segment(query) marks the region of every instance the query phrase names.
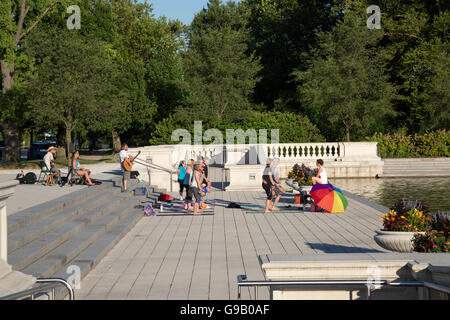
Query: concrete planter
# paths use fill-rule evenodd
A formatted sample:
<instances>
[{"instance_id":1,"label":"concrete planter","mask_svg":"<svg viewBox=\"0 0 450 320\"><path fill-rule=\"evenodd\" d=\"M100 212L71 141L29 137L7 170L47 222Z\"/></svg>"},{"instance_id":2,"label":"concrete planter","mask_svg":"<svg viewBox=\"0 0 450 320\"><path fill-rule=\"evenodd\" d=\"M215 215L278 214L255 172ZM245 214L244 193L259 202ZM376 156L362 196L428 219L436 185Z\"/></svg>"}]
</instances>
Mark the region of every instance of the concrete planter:
<instances>
[{"instance_id":1,"label":"concrete planter","mask_svg":"<svg viewBox=\"0 0 450 320\"><path fill-rule=\"evenodd\" d=\"M424 234L424 232L410 232L392 231L376 230L376 234L374 237L375 242L380 246L385 249L396 252L408 253L413 251L413 246L412 241L415 234Z\"/></svg>"},{"instance_id":2,"label":"concrete planter","mask_svg":"<svg viewBox=\"0 0 450 320\"><path fill-rule=\"evenodd\" d=\"M301 191L310 192L312 188L311 184L310 186L300 186L300 189Z\"/></svg>"},{"instance_id":3,"label":"concrete planter","mask_svg":"<svg viewBox=\"0 0 450 320\"><path fill-rule=\"evenodd\" d=\"M286 183L289 187L293 187L293 181L295 180L291 179L287 178L289 179L286 179Z\"/></svg>"}]
</instances>

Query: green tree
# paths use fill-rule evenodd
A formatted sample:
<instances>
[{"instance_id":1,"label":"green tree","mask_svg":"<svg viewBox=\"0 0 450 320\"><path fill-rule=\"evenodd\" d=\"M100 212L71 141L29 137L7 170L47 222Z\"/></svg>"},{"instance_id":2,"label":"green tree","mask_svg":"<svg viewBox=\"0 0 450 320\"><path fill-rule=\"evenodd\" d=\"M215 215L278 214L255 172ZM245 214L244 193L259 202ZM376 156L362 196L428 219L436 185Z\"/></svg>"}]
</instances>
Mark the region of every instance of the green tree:
<instances>
[{"instance_id":1,"label":"green tree","mask_svg":"<svg viewBox=\"0 0 450 320\"><path fill-rule=\"evenodd\" d=\"M331 31L320 33L317 47L311 51L309 58L309 65L307 71L295 71L294 75L299 83L298 89L300 102L310 113L315 124L330 137L338 138L343 133L346 140L350 141L352 136L357 138L365 134L370 134L376 123L387 115L394 113L392 106L392 100L396 98L396 90L390 82L385 72L386 58L386 51L378 46L382 33L378 30L369 30L366 26L366 18L360 14L348 12L343 21L339 22Z\"/></svg>"},{"instance_id":2,"label":"green tree","mask_svg":"<svg viewBox=\"0 0 450 320\"><path fill-rule=\"evenodd\" d=\"M252 52L248 53L248 47L246 43L248 35L245 17L239 6L232 2L225 4L218 0L211 0L205 9L196 15L188 33L189 42L187 51L184 56L183 63L185 75L185 99L184 108L178 111L186 116L186 121L201 120L207 125L238 118L242 116L242 112L250 107L250 99L255 85L258 79L256 74L261 70L258 60Z\"/></svg>"},{"instance_id":3,"label":"green tree","mask_svg":"<svg viewBox=\"0 0 450 320\"><path fill-rule=\"evenodd\" d=\"M26 74L29 70L30 65L23 53L23 48L21 44L24 38L39 25L42 20L58 5L64 5L66 0L40 0L36 1L24 0L2 0L0 3L0 52L1 86L2 96L0 100L1 105L0 114L0 129L5 140L5 158L7 162L16 162L20 161L19 131L23 118L26 114L25 95L24 89L28 75Z\"/></svg>"},{"instance_id":4,"label":"green tree","mask_svg":"<svg viewBox=\"0 0 450 320\"><path fill-rule=\"evenodd\" d=\"M362 12L370 5L376 4L380 7L382 15L381 21L383 36L382 46L390 52L387 67L391 82L398 86L402 99L395 101L396 117L386 117L384 131L390 131L397 132L401 127L403 131L409 133L424 133L427 129L440 128L445 128L449 126L448 113L448 81L449 63L450 1L442 1L410 0L406 1L386 0L347 0L344 5L352 10Z\"/></svg>"},{"instance_id":5,"label":"green tree","mask_svg":"<svg viewBox=\"0 0 450 320\"><path fill-rule=\"evenodd\" d=\"M135 137L146 142L156 123L171 113L179 102L180 96L180 91L177 84L182 80L183 76L181 57L178 52L183 46L183 41L180 35L183 29L181 23L174 21L168 21L164 18L155 19L152 14L153 8L146 2L140 3L135 0L113 0L112 5L114 23L116 30L114 45L117 51L117 59L124 71L120 86L126 91L131 103L125 108L126 112L116 116L112 119L113 125L112 130L115 149L120 147L120 136L123 135L128 139Z\"/></svg>"},{"instance_id":6,"label":"green tree","mask_svg":"<svg viewBox=\"0 0 450 320\"><path fill-rule=\"evenodd\" d=\"M94 126L99 123L108 122L111 116L118 112L122 106L127 104L126 98L116 86L120 74L112 56L113 52L108 44L93 36L81 36L76 30L72 31L65 29L51 28L40 32L36 37L39 41L40 48L29 46L30 51L42 57L37 67L39 76L35 78L30 85L30 93L28 101L34 118L38 123L53 126L63 126L66 132L66 145L70 146L73 131L83 123L87 126Z\"/></svg>"},{"instance_id":7,"label":"green tree","mask_svg":"<svg viewBox=\"0 0 450 320\"><path fill-rule=\"evenodd\" d=\"M334 4L343 1L317 0L244 0L243 4L248 10L250 34L248 40L250 49L255 51L258 57L260 57L263 68L260 73L261 79L256 86L254 95L256 102L265 104L270 108L281 110L297 110L299 104L295 99L296 87L291 75L294 69L304 69L306 63L304 55L317 41L317 33L328 31L342 14L334 10Z\"/></svg>"}]
</instances>

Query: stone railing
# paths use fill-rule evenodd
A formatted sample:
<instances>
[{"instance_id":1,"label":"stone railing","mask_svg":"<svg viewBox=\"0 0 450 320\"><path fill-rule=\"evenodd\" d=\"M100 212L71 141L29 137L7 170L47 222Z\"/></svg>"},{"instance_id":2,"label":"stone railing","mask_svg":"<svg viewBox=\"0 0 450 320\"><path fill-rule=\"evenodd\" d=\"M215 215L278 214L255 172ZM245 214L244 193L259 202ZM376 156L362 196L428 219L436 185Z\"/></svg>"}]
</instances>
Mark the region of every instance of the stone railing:
<instances>
[{"instance_id":1,"label":"stone railing","mask_svg":"<svg viewBox=\"0 0 450 320\"><path fill-rule=\"evenodd\" d=\"M286 143L288 144L267 145L268 157L273 158L280 158L280 160L284 160L315 159L337 159L344 158L345 154L345 149L341 143L291 143L293 144Z\"/></svg>"},{"instance_id":2,"label":"stone railing","mask_svg":"<svg viewBox=\"0 0 450 320\"><path fill-rule=\"evenodd\" d=\"M268 144L200 145L166 145L142 147L128 150L131 155L141 151L140 159L149 160L160 169L149 170L143 166L136 165L136 169L141 173L144 180L150 179L152 184L169 190L171 185L176 181L176 175L172 174L177 171L178 163L182 160L197 159L201 157L211 158L210 164L222 166L229 170L230 182L229 190L243 190L260 189L260 176L267 158L277 158L281 160L280 168L281 178L286 178L289 170L296 163L304 163L309 166L315 166L316 159L324 159L329 177L374 177L378 174L382 174L383 162L377 154L377 142L330 142L328 143L302 143Z\"/></svg>"}]
</instances>

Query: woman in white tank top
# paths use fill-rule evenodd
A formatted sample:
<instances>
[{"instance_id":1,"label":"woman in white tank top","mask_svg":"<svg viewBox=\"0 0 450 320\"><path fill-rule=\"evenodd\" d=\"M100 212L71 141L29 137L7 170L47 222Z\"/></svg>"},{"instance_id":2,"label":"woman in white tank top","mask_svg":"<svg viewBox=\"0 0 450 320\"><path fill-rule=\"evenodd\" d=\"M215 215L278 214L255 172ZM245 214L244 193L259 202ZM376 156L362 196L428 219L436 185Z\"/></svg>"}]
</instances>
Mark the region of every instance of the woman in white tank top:
<instances>
[{"instance_id":1,"label":"woman in white tank top","mask_svg":"<svg viewBox=\"0 0 450 320\"><path fill-rule=\"evenodd\" d=\"M313 185L318 184L328 184L328 180L326 171L324 167L323 166L324 163L322 159L318 159L316 163L319 169L319 170L316 176L312 178L312 181Z\"/></svg>"}]
</instances>

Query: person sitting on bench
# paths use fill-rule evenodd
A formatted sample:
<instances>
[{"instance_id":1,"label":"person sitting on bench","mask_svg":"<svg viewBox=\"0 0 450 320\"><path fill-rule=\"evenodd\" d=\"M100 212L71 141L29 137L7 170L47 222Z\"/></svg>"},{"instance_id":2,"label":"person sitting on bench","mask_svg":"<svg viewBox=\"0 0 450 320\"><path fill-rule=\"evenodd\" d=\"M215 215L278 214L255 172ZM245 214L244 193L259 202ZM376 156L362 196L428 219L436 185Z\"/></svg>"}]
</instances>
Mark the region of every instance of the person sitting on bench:
<instances>
[{"instance_id":1,"label":"person sitting on bench","mask_svg":"<svg viewBox=\"0 0 450 320\"><path fill-rule=\"evenodd\" d=\"M95 184L91 181L90 176L90 170L80 166L79 157L79 153L80 152L76 151L73 156L72 162L72 166L73 174L75 174L79 176L84 177L86 181L89 186L94 186Z\"/></svg>"}]
</instances>

